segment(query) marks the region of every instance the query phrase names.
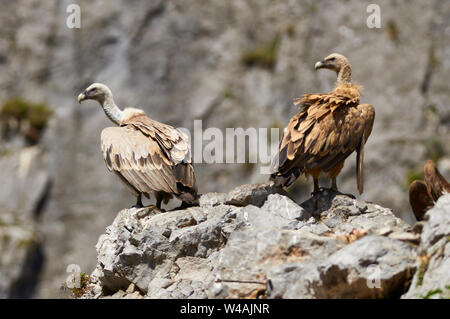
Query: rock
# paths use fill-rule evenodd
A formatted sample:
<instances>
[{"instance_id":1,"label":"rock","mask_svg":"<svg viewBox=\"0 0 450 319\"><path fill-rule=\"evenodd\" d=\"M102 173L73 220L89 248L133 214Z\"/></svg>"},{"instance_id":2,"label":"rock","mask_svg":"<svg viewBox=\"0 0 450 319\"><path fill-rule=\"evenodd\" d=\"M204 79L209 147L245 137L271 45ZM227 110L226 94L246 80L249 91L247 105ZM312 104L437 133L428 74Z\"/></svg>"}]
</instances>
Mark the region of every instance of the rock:
<instances>
[{"instance_id":1,"label":"rock","mask_svg":"<svg viewBox=\"0 0 450 319\"><path fill-rule=\"evenodd\" d=\"M424 248L428 248L430 247L442 238L450 235L450 195L446 194L446 195L441 196L435 206L425 214L425 218L427 221L424 226L422 231L421 240L421 246Z\"/></svg>"},{"instance_id":2,"label":"rock","mask_svg":"<svg viewBox=\"0 0 450 319\"><path fill-rule=\"evenodd\" d=\"M262 207L262 209L279 217L289 221L297 220L300 221L307 221L311 216L311 214L301 207L288 197L278 194L270 194Z\"/></svg>"},{"instance_id":3,"label":"rock","mask_svg":"<svg viewBox=\"0 0 450 319\"><path fill-rule=\"evenodd\" d=\"M3 151L6 153L0 156L0 166L2 170L1 176L2 182L2 190L0 193L0 211L12 213L18 218L23 220L27 219L31 223L40 216L48 198L51 188L51 180L49 172L48 154L38 145L22 148L8 148Z\"/></svg>"},{"instance_id":4,"label":"rock","mask_svg":"<svg viewBox=\"0 0 450 319\"><path fill-rule=\"evenodd\" d=\"M227 200L227 194L221 193L208 193L200 196L200 205L201 207L206 206L214 206L225 203Z\"/></svg>"},{"instance_id":5,"label":"rock","mask_svg":"<svg viewBox=\"0 0 450 319\"><path fill-rule=\"evenodd\" d=\"M189 256L204 260L204 267L209 263L208 258L225 244L226 238L233 228L239 226L234 206L220 205L213 208L202 208L198 207L158 214L147 214L142 218L135 218L145 209L129 209L121 211L113 223L101 237L97 245L97 250L99 254L99 280L103 286L112 291L126 288L132 282L143 292L153 291L157 288L168 289L166 280L155 280L155 278L171 279L171 276L178 276L179 281L197 281L201 287L207 277L195 276L188 264L192 263L202 263L198 259L180 259Z\"/></svg>"},{"instance_id":6,"label":"rock","mask_svg":"<svg viewBox=\"0 0 450 319\"><path fill-rule=\"evenodd\" d=\"M269 194L273 194L281 191L277 188L271 183L248 185L242 185L235 188L231 191L227 195L225 204L238 206L242 206L253 205L259 207L264 203L267 198Z\"/></svg>"},{"instance_id":7,"label":"rock","mask_svg":"<svg viewBox=\"0 0 450 319\"><path fill-rule=\"evenodd\" d=\"M92 292L85 293L84 298L104 297L123 298L141 297L150 298L396 298L404 294L417 268L419 234L393 214L390 210L374 204L360 201L338 193L323 191L314 198L299 205L284 195L268 190L266 185L245 185L227 194L204 194L202 206L162 213L151 208L122 210L97 243L98 264L92 275L93 281ZM231 205L229 200L233 195L235 205Z\"/></svg>"},{"instance_id":8,"label":"rock","mask_svg":"<svg viewBox=\"0 0 450 319\"><path fill-rule=\"evenodd\" d=\"M2 142L0 144L0 161L2 188L0 196L0 298L31 298L35 294L39 281L39 275L44 265L45 254L43 244L43 238L39 220L48 203L52 185L48 165L48 154L43 148L37 145L33 146L18 148L14 144Z\"/></svg>"},{"instance_id":9,"label":"rock","mask_svg":"<svg viewBox=\"0 0 450 319\"><path fill-rule=\"evenodd\" d=\"M450 198L450 194L445 194L439 198L435 206L426 213L425 221L423 227L419 251L420 257L417 262L417 267L418 271L415 274L408 292L401 297L406 298L450 298Z\"/></svg>"},{"instance_id":10,"label":"rock","mask_svg":"<svg viewBox=\"0 0 450 319\"><path fill-rule=\"evenodd\" d=\"M266 182L268 183L256 184L246 184L236 187L226 194L222 193L209 193L205 194L200 197L200 206L215 206L219 204L223 204L237 206L242 206L253 205L259 207L262 205L270 194L281 193L285 194L283 190L274 186L272 182Z\"/></svg>"},{"instance_id":11,"label":"rock","mask_svg":"<svg viewBox=\"0 0 450 319\"><path fill-rule=\"evenodd\" d=\"M319 278L311 282L315 298L386 298L399 297L403 290L403 285L411 276L415 270L414 264L417 256L414 248L400 241L376 235L369 235L355 241L333 254L318 266Z\"/></svg>"},{"instance_id":12,"label":"rock","mask_svg":"<svg viewBox=\"0 0 450 319\"><path fill-rule=\"evenodd\" d=\"M14 215L3 212L0 217L0 299L11 298L31 298L36 288L37 283L36 270L41 269L43 262L42 238L34 227L34 225L20 220Z\"/></svg>"},{"instance_id":13,"label":"rock","mask_svg":"<svg viewBox=\"0 0 450 319\"><path fill-rule=\"evenodd\" d=\"M269 297L274 298L378 298L395 297L403 287L403 283L410 278L414 270L414 265L416 256L413 248L399 241L380 236L372 235L360 239L334 252L330 251L315 259L304 262L299 262L273 267L268 276L271 282Z\"/></svg>"}]
</instances>

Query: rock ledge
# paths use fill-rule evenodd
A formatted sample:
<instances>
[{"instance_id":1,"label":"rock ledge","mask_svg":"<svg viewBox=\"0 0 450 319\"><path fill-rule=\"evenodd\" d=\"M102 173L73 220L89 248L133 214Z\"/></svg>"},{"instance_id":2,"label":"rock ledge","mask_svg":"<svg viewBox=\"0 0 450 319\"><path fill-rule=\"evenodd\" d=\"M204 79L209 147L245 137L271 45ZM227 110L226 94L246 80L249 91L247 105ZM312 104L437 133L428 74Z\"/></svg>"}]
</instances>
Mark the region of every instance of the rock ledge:
<instances>
[{"instance_id":1,"label":"rock ledge","mask_svg":"<svg viewBox=\"0 0 450 319\"><path fill-rule=\"evenodd\" d=\"M200 206L177 211L161 212L147 208L122 210L100 238L96 247L98 254L98 264L91 276L92 281L82 298L399 298L446 297L450 289L450 260L450 195L443 196L434 208L427 213L428 220L412 227L395 216L392 211L375 204L359 201L344 195L325 190L317 196L299 205L285 193L281 193L270 184L241 185L227 194L208 193L201 197Z\"/></svg>"}]
</instances>

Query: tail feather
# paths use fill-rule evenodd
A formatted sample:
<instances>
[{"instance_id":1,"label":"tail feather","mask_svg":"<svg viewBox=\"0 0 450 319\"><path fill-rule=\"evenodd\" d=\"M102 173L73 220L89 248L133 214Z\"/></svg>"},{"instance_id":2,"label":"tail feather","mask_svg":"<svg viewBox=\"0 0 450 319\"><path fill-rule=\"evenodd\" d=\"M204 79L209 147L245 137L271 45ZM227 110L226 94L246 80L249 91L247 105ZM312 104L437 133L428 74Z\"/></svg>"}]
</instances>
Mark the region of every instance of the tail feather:
<instances>
[{"instance_id":1,"label":"tail feather","mask_svg":"<svg viewBox=\"0 0 450 319\"><path fill-rule=\"evenodd\" d=\"M300 169L292 169L286 173L282 174L278 172L271 175L270 180L273 181L276 187L287 187L291 185L299 176L302 172Z\"/></svg>"},{"instance_id":2,"label":"tail feather","mask_svg":"<svg viewBox=\"0 0 450 319\"><path fill-rule=\"evenodd\" d=\"M356 166L357 184L358 190L360 194L362 194L364 190L364 143L362 140L357 150L357 162Z\"/></svg>"},{"instance_id":3,"label":"tail feather","mask_svg":"<svg viewBox=\"0 0 450 319\"><path fill-rule=\"evenodd\" d=\"M184 202L194 205L198 205L199 201L197 192L198 192L194 170L192 164L188 163L181 163L175 167L175 175L177 180L176 183L178 192L177 197Z\"/></svg>"}]
</instances>

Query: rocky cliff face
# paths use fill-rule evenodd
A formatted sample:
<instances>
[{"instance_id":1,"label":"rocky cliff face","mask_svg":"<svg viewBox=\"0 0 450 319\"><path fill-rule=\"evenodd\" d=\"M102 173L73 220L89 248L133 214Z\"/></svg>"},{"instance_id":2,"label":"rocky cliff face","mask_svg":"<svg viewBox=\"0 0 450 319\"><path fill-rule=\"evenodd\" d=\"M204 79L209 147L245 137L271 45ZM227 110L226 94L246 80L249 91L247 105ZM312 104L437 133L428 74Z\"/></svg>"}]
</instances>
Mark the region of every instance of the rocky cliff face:
<instances>
[{"instance_id":1,"label":"rocky cliff face","mask_svg":"<svg viewBox=\"0 0 450 319\"><path fill-rule=\"evenodd\" d=\"M270 184L260 185L243 185L226 194L207 194L202 196L200 207L164 212L147 208L122 210L97 243L98 263L89 283L84 288L84 298L338 298L399 298L444 297L450 294L450 282L448 268L450 260L450 195L443 196L435 207L427 213L428 220L412 227L395 216L392 211L378 205L353 199L345 195L325 191L299 205L287 196L279 193Z\"/></svg>"},{"instance_id":2,"label":"rocky cliff face","mask_svg":"<svg viewBox=\"0 0 450 319\"><path fill-rule=\"evenodd\" d=\"M42 213L48 203L48 199L52 184L48 168L48 153L38 145L25 147L19 137L10 143L0 145L0 165L2 173L0 199L0 298L32 298L36 292L39 281L39 276L44 266L44 238L41 225Z\"/></svg>"},{"instance_id":3,"label":"rocky cliff face","mask_svg":"<svg viewBox=\"0 0 450 319\"><path fill-rule=\"evenodd\" d=\"M127 191L105 168L99 150L100 129L110 124L97 105L77 105L76 97L87 85L95 81L104 82L112 87L118 105L143 108L152 118L192 130L193 120L202 119L204 128L251 127L284 127L296 110L291 101L303 93L329 91L336 77L330 72L314 72L313 64L333 51L345 54L353 65L353 79L364 87L362 102L373 104L376 110L375 126L366 148L366 191L363 197L387 207L410 224L414 223L407 199L407 180L421 170L425 158L439 159L440 170L448 177L450 163L443 156L450 153L448 138L450 94L448 88L450 38L450 8L447 0L419 1L376 1L380 5L382 29L369 29L366 25L368 1L221 0L201 1L88 0L4 1L0 13L0 102L19 97L51 106L55 113L42 142L48 153L48 166L42 170L54 183L38 222L43 235L43 262L35 297L60 297L59 287L66 277L66 266L77 262L85 272L95 267L96 253L93 247L106 226L112 223L116 212L133 203ZM258 165L195 164L201 193L227 191L237 184L264 182L268 177L260 174ZM12 184L21 178L17 171L10 171L1 166L1 181L9 180L0 195L2 215L26 215L26 208L12 209L9 197L2 194L28 194ZM355 194L354 160L351 156L338 180L341 191ZM81 6L81 29L70 29L66 26L67 6L75 2ZM302 201L309 196L310 186L301 179L291 191Z\"/></svg>"}]
</instances>

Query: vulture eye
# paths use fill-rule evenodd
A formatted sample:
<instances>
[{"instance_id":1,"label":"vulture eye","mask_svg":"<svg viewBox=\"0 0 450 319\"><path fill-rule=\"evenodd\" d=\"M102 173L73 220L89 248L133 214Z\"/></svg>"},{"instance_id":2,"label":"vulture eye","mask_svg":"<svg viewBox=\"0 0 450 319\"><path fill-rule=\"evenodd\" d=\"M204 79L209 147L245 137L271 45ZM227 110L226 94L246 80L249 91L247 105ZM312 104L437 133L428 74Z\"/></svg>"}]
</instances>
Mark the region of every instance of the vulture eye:
<instances>
[{"instance_id":1,"label":"vulture eye","mask_svg":"<svg viewBox=\"0 0 450 319\"><path fill-rule=\"evenodd\" d=\"M333 58L329 58L328 61L334 61L335 59L335 57L331 57Z\"/></svg>"}]
</instances>

